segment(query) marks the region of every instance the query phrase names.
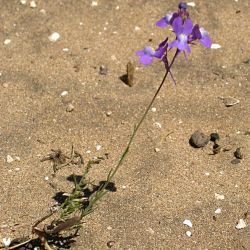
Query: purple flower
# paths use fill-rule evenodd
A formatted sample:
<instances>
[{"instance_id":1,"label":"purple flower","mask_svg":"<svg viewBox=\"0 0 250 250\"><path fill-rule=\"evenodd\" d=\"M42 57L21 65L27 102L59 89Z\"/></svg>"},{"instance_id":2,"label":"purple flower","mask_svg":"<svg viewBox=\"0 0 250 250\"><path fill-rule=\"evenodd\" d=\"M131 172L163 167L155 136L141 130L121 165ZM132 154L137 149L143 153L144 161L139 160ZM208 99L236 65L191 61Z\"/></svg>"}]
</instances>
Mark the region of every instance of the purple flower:
<instances>
[{"instance_id":1,"label":"purple flower","mask_svg":"<svg viewBox=\"0 0 250 250\"><path fill-rule=\"evenodd\" d=\"M190 42L191 42L198 39L202 45L208 48L210 48L212 43L211 39L208 32L203 28L198 26L200 25L196 24L193 28L192 32L192 36Z\"/></svg>"},{"instance_id":2,"label":"purple flower","mask_svg":"<svg viewBox=\"0 0 250 250\"><path fill-rule=\"evenodd\" d=\"M176 35L176 40L169 44L169 48L177 47L179 50L180 51L185 51L189 52L191 51L189 46L188 44L189 40L189 36L192 34L193 26L191 19L186 19L184 23L181 17L177 17L173 22L172 27L173 25L173 29Z\"/></svg>"},{"instance_id":3,"label":"purple flower","mask_svg":"<svg viewBox=\"0 0 250 250\"><path fill-rule=\"evenodd\" d=\"M137 55L140 57L140 63L146 65L148 65L152 63L154 55L155 55L155 52L152 47L148 46L146 47L142 50L137 51L136 54Z\"/></svg>"},{"instance_id":4,"label":"purple flower","mask_svg":"<svg viewBox=\"0 0 250 250\"><path fill-rule=\"evenodd\" d=\"M168 38L167 38L162 42L161 42L156 50L149 46L146 47L142 50L137 51L136 54L137 55L140 57L140 63L146 65L148 65L152 63L154 57L160 59L162 58L165 53L167 49L168 45L167 40L168 42Z\"/></svg>"}]
</instances>

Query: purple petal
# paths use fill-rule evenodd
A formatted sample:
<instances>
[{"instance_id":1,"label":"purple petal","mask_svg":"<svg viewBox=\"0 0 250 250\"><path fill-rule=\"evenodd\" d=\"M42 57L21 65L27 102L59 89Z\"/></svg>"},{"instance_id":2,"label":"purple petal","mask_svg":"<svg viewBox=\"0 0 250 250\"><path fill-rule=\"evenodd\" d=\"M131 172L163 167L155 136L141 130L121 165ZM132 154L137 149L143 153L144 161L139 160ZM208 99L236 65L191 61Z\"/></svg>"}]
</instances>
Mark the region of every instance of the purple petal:
<instances>
[{"instance_id":1,"label":"purple petal","mask_svg":"<svg viewBox=\"0 0 250 250\"><path fill-rule=\"evenodd\" d=\"M155 52L154 56L157 58L162 58L162 57L164 54L167 48L168 47L160 47L162 48L158 48Z\"/></svg>"},{"instance_id":2,"label":"purple petal","mask_svg":"<svg viewBox=\"0 0 250 250\"><path fill-rule=\"evenodd\" d=\"M145 55L154 56L155 51L154 51L152 47L148 46L144 48L144 53Z\"/></svg>"},{"instance_id":3,"label":"purple petal","mask_svg":"<svg viewBox=\"0 0 250 250\"><path fill-rule=\"evenodd\" d=\"M169 25L170 23L171 18L172 20L173 14L174 13L170 13L168 14L157 22L156 25L159 27L163 28Z\"/></svg>"},{"instance_id":4,"label":"purple petal","mask_svg":"<svg viewBox=\"0 0 250 250\"><path fill-rule=\"evenodd\" d=\"M140 51L136 51L136 55L139 56L143 56L145 54L144 51L145 50L138 50Z\"/></svg>"},{"instance_id":5,"label":"purple petal","mask_svg":"<svg viewBox=\"0 0 250 250\"><path fill-rule=\"evenodd\" d=\"M173 42L169 44L169 48L178 47L178 41L177 40L173 41Z\"/></svg>"},{"instance_id":6,"label":"purple petal","mask_svg":"<svg viewBox=\"0 0 250 250\"><path fill-rule=\"evenodd\" d=\"M175 18L172 24L173 28L173 29L176 34L177 35L181 33L182 33L182 18L180 17L176 17L178 18Z\"/></svg>"},{"instance_id":7,"label":"purple petal","mask_svg":"<svg viewBox=\"0 0 250 250\"><path fill-rule=\"evenodd\" d=\"M204 46L208 48L210 48L212 44L211 38L208 36L203 37L200 41L200 43Z\"/></svg>"},{"instance_id":8,"label":"purple petal","mask_svg":"<svg viewBox=\"0 0 250 250\"><path fill-rule=\"evenodd\" d=\"M167 45L168 37L164 40L164 41L159 44L158 48L161 48L166 46Z\"/></svg>"},{"instance_id":9,"label":"purple petal","mask_svg":"<svg viewBox=\"0 0 250 250\"><path fill-rule=\"evenodd\" d=\"M212 43L211 39L208 33L205 29L201 27L200 30L202 38L201 37L200 43L204 46L210 48Z\"/></svg>"},{"instance_id":10,"label":"purple petal","mask_svg":"<svg viewBox=\"0 0 250 250\"><path fill-rule=\"evenodd\" d=\"M163 18L156 22L156 26L161 27L159 28L163 28L169 25L168 24L166 21L165 17L164 16Z\"/></svg>"},{"instance_id":11,"label":"purple petal","mask_svg":"<svg viewBox=\"0 0 250 250\"><path fill-rule=\"evenodd\" d=\"M192 20L188 18L184 23L183 28L183 33L187 35L190 35L192 33L193 25Z\"/></svg>"},{"instance_id":12,"label":"purple petal","mask_svg":"<svg viewBox=\"0 0 250 250\"><path fill-rule=\"evenodd\" d=\"M153 57L148 55L145 55L140 58L140 63L146 65L148 65L152 63L153 59Z\"/></svg>"},{"instance_id":13,"label":"purple petal","mask_svg":"<svg viewBox=\"0 0 250 250\"><path fill-rule=\"evenodd\" d=\"M198 24L197 24L193 26L192 33L192 37L191 41L193 41L197 39L201 39L202 37L199 26Z\"/></svg>"}]
</instances>

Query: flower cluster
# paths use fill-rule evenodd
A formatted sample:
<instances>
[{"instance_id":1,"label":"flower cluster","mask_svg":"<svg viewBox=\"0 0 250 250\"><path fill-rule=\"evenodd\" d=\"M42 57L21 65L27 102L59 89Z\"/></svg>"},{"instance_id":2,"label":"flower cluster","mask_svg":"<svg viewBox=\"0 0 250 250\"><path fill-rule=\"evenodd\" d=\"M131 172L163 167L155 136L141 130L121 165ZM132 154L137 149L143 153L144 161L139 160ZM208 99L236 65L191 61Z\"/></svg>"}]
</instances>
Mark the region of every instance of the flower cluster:
<instances>
[{"instance_id":1,"label":"flower cluster","mask_svg":"<svg viewBox=\"0 0 250 250\"><path fill-rule=\"evenodd\" d=\"M182 2L177 6L179 7L178 12L170 13L160 19L156 24L158 27L162 28L170 26L175 34L176 38L175 40L169 43L167 37L163 42L159 44L158 48L155 50L148 46L143 49L136 52L136 53L140 58L140 62L145 65L151 64L154 58L161 59L165 64L167 70L169 66L168 64L167 53L168 49L169 50L176 47L177 49L177 55L181 52L186 52L191 53L190 44L192 44L198 40L204 47L210 48L212 43L208 32L197 24L193 25L193 23L189 16L187 9L187 4Z\"/></svg>"}]
</instances>

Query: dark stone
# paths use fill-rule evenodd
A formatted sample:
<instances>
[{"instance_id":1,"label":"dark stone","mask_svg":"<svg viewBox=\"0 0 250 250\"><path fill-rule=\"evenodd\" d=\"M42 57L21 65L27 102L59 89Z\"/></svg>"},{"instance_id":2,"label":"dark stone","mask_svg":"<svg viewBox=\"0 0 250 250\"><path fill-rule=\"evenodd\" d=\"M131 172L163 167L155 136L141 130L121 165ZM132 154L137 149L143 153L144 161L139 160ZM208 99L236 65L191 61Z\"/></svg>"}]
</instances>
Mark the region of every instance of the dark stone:
<instances>
[{"instance_id":1,"label":"dark stone","mask_svg":"<svg viewBox=\"0 0 250 250\"><path fill-rule=\"evenodd\" d=\"M210 140L214 142L220 139L219 134L217 133L211 133L210 136Z\"/></svg>"},{"instance_id":2,"label":"dark stone","mask_svg":"<svg viewBox=\"0 0 250 250\"><path fill-rule=\"evenodd\" d=\"M190 145L196 148L204 147L210 140L210 136L206 136L204 133L199 130L198 130L194 132L191 137L189 141Z\"/></svg>"},{"instance_id":3,"label":"dark stone","mask_svg":"<svg viewBox=\"0 0 250 250\"><path fill-rule=\"evenodd\" d=\"M241 151L241 148L237 148L235 152L234 151L234 156L238 159L243 159L243 155Z\"/></svg>"}]
</instances>

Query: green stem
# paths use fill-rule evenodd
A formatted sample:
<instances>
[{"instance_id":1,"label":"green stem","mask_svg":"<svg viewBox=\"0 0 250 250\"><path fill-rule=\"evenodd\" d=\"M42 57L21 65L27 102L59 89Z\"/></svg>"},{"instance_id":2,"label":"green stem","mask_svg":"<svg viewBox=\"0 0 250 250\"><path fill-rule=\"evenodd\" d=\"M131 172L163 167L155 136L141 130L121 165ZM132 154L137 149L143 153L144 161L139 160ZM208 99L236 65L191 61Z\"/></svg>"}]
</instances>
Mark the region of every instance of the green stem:
<instances>
[{"instance_id":1,"label":"green stem","mask_svg":"<svg viewBox=\"0 0 250 250\"><path fill-rule=\"evenodd\" d=\"M145 119L156 98L158 95L164 83L169 72L171 73L170 70L176 58L179 53L179 50L177 49L175 54L173 57L171 62L169 66L167 64L167 69L162 81L151 101L139 122L135 127L127 146L124 151L118 163L114 169L110 171L110 172L104 185L101 186L94 197L90 200L89 205L85 210L89 211L90 210L91 210L95 202L99 200L104 194L103 193L108 185L111 181L125 159L131 145L138 130Z\"/></svg>"}]
</instances>

